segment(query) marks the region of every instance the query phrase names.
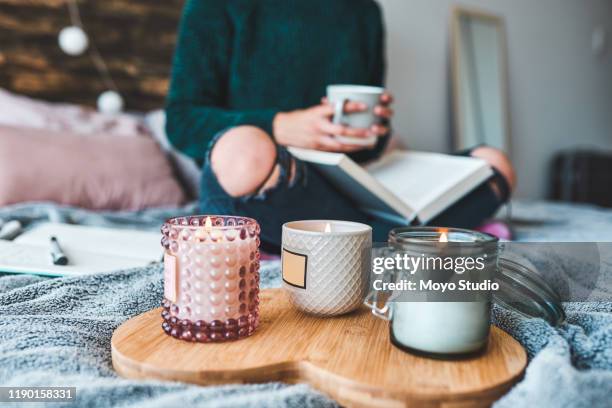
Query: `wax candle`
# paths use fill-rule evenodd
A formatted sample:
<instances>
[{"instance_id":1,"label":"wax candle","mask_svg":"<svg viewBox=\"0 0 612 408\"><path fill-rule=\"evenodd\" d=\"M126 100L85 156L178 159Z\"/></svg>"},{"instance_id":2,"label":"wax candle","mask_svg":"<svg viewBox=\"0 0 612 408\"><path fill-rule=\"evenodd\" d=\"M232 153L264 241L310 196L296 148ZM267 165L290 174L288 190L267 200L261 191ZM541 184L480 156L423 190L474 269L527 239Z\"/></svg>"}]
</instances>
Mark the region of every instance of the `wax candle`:
<instances>
[{"instance_id":1,"label":"wax candle","mask_svg":"<svg viewBox=\"0 0 612 408\"><path fill-rule=\"evenodd\" d=\"M259 301L259 226L255 220L243 217L219 216L193 216L170 219L162 227L162 245L165 249L164 262L164 305L162 329L169 335L187 341L210 342L239 339L251 335L259 323L258 305Z\"/></svg>"},{"instance_id":2,"label":"wax candle","mask_svg":"<svg viewBox=\"0 0 612 408\"><path fill-rule=\"evenodd\" d=\"M283 225L282 240L282 265L283 287L289 294L290 300L294 306L305 312L322 316L332 316L350 312L361 306L366 295L369 276L372 239L372 230L370 226L356 222L325 220L292 221Z\"/></svg>"},{"instance_id":3,"label":"wax candle","mask_svg":"<svg viewBox=\"0 0 612 408\"><path fill-rule=\"evenodd\" d=\"M480 296L462 295L460 291L455 297L459 301L449 301L454 297L441 294L418 294L406 297L396 293L395 301L382 307L377 306L376 296L366 304L374 309L375 314L390 319L390 337L393 344L405 350L441 356L467 354L479 351L486 345L490 328L490 301L486 294ZM463 259L461 265L469 257L481 259L483 263L483 273L493 273L497 267L497 239L489 235L468 230L419 227L421 228L400 228L390 231L389 244L396 252L422 258L452 260ZM419 287L421 280L429 279L443 283L452 282L458 272L452 269L446 273L415 271L411 278L416 283L415 287ZM405 278L400 272L392 271L390 280L397 281ZM418 301L420 295L430 298L425 301ZM460 277L465 272L461 270Z\"/></svg>"}]
</instances>

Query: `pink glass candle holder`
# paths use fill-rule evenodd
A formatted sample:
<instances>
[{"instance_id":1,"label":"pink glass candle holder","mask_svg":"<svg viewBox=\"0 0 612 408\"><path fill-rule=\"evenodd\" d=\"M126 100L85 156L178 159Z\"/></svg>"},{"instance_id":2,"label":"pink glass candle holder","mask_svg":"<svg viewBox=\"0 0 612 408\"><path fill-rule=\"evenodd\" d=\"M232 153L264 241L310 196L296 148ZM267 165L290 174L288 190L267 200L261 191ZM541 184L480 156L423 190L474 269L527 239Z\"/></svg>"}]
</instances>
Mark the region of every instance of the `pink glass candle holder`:
<instances>
[{"instance_id":1,"label":"pink glass candle holder","mask_svg":"<svg viewBox=\"0 0 612 408\"><path fill-rule=\"evenodd\" d=\"M251 335L259 324L259 240L260 226L252 218L210 215L173 218L162 225L162 245L165 249L164 260L164 295L162 316L163 320L162 327L167 334L186 341L201 342L217 342L240 339Z\"/></svg>"}]
</instances>

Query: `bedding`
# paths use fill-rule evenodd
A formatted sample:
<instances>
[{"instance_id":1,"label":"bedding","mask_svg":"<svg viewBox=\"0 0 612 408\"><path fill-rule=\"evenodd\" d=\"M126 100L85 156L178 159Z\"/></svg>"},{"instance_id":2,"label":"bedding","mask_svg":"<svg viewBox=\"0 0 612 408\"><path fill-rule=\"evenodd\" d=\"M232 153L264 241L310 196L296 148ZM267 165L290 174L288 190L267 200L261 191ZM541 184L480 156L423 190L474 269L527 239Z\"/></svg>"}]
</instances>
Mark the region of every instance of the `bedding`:
<instances>
[{"instance_id":1,"label":"bedding","mask_svg":"<svg viewBox=\"0 0 612 408\"><path fill-rule=\"evenodd\" d=\"M14 126L18 127L22 126L58 132L65 132L86 135L100 135L129 137L140 136L149 136L149 131L145 126L142 118L136 115L124 113L114 114L105 114L80 105L63 103L55 103L39 100L16 94L0 88L0 125Z\"/></svg>"},{"instance_id":2,"label":"bedding","mask_svg":"<svg viewBox=\"0 0 612 408\"><path fill-rule=\"evenodd\" d=\"M82 277L54 279L22 275L7 275L0 277L0 385L76 386L79 405L95 407L122 406L126 407L209 406L335 406L334 402L305 385L266 384L201 387L169 382L125 380L117 377L112 369L110 357L110 338L114 329L125 320L158 305L162 295L161 264L149 267ZM589 407L606 406L612 393L612 303L604 301L589 303L566 303L567 322L556 329L539 319L523 319L497 308L494 312L494 322L509 332L525 346L531 359L525 378L495 405L499 407L522 406L562 406ZM514 205L514 228L517 240L564 241L612 241L612 211L583 206L537 202L519 202ZM50 209L61 213L74 223L126 227L134 226L156 230L164 219L176 215L194 213L194 204L171 210L155 209L136 212L94 213L84 210L38 204L0 208L0 218L34 222L46 220ZM279 262L262 262L261 287L280 286ZM612 261L605 259L606 265L612 268ZM580 279L580 270L575 270L576 279ZM49 404L56 408L62 404Z\"/></svg>"},{"instance_id":3,"label":"bedding","mask_svg":"<svg viewBox=\"0 0 612 408\"><path fill-rule=\"evenodd\" d=\"M136 210L149 207L176 206L185 203L185 195L174 175L173 169L154 140L148 137L120 137L104 134L87 137L68 132L0 125L0 205L31 201L51 201L61 204L93 209L127 209Z\"/></svg>"}]
</instances>

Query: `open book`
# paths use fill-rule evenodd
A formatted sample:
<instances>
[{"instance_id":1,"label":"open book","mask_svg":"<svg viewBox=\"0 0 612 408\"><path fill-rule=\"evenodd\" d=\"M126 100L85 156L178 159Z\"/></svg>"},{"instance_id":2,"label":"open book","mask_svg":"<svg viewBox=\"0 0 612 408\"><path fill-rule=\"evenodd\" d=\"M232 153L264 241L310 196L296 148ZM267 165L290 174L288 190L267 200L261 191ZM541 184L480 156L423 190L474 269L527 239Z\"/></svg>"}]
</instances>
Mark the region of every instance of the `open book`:
<instances>
[{"instance_id":1,"label":"open book","mask_svg":"<svg viewBox=\"0 0 612 408\"><path fill-rule=\"evenodd\" d=\"M159 243L159 233L130 230L48 223L44 223L21 235L13 241L0 240L0 272L26 273L55 276L71 276L145 266L153 262L160 262L162 254L162 249ZM50 251L50 236L57 237L59 244L69 260L68 265L63 266L52 265Z\"/></svg>"},{"instance_id":2,"label":"open book","mask_svg":"<svg viewBox=\"0 0 612 408\"><path fill-rule=\"evenodd\" d=\"M363 168L344 154L294 148L289 148L290 152L299 159L311 163L342 192L353 199L363 211L376 217L400 224L425 224L490 177L494 173L484 160L469 157L410 151L395 151Z\"/></svg>"}]
</instances>

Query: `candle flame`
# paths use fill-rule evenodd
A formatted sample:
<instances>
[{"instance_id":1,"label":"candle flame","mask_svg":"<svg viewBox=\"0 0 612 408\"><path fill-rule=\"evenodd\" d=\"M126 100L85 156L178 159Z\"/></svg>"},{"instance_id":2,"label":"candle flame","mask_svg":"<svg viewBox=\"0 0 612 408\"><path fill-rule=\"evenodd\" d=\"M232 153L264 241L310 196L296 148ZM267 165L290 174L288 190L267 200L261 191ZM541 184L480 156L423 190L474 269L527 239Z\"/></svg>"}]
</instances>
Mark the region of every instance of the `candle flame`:
<instances>
[{"instance_id":1,"label":"candle flame","mask_svg":"<svg viewBox=\"0 0 612 408\"><path fill-rule=\"evenodd\" d=\"M209 216L208 215L205 221L205 229L208 233L209 232L212 230L212 222Z\"/></svg>"},{"instance_id":2,"label":"candle flame","mask_svg":"<svg viewBox=\"0 0 612 408\"><path fill-rule=\"evenodd\" d=\"M442 232L439 239L439 242L447 243L448 241L448 237L447 232L446 230Z\"/></svg>"},{"instance_id":3,"label":"candle flame","mask_svg":"<svg viewBox=\"0 0 612 408\"><path fill-rule=\"evenodd\" d=\"M330 223L326 223L326 225L324 231L326 233L330 233L331 231L331 225Z\"/></svg>"}]
</instances>

